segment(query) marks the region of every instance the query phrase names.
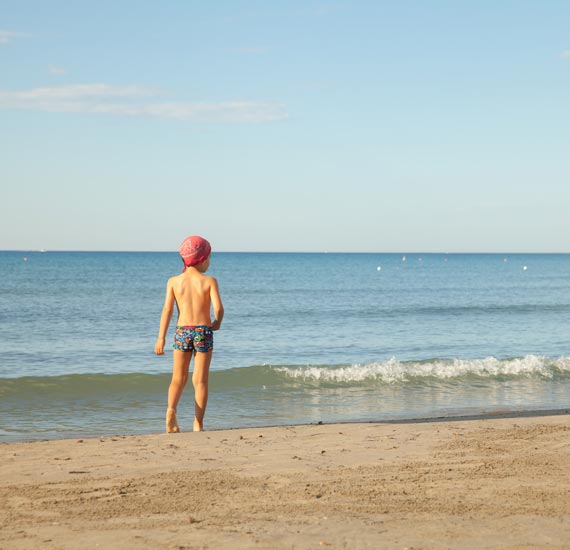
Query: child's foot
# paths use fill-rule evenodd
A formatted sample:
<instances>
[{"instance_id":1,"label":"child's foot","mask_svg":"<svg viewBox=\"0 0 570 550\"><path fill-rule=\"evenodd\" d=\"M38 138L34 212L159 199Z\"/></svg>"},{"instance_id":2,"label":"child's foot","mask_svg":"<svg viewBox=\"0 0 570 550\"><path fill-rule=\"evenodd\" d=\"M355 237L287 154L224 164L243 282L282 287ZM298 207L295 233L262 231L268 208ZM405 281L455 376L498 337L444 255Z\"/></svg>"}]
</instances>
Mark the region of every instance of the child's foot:
<instances>
[{"instance_id":1,"label":"child's foot","mask_svg":"<svg viewBox=\"0 0 570 550\"><path fill-rule=\"evenodd\" d=\"M193 431L195 432L199 432L203 431L203 425L201 424L196 420L194 420L193 427Z\"/></svg>"},{"instance_id":2,"label":"child's foot","mask_svg":"<svg viewBox=\"0 0 570 550\"><path fill-rule=\"evenodd\" d=\"M179 427L177 423L176 413L175 409L169 408L168 407L166 415L166 433L179 433L180 431Z\"/></svg>"}]
</instances>

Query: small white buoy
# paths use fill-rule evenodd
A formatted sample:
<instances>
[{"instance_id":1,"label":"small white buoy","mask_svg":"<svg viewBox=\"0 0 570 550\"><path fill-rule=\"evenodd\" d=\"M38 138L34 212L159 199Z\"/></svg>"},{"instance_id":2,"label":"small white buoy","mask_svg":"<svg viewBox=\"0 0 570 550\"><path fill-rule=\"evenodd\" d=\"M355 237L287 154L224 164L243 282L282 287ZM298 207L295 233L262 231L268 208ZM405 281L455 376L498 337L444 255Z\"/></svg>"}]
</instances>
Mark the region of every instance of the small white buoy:
<instances>
[{"instance_id":1,"label":"small white buoy","mask_svg":"<svg viewBox=\"0 0 570 550\"><path fill-rule=\"evenodd\" d=\"M26 262L28 261L28 258L27 257L23 257L23 261Z\"/></svg>"},{"instance_id":2,"label":"small white buoy","mask_svg":"<svg viewBox=\"0 0 570 550\"><path fill-rule=\"evenodd\" d=\"M526 271L528 268L527 266L524 266L523 269L524 270Z\"/></svg>"},{"instance_id":3,"label":"small white buoy","mask_svg":"<svg viewBox=\"0 0 570 550\"><path fill-rule=\"evenodd\" d=\"M503 262L504 261L506 264L508 262L508 258L504 258Z\"/></svg>"},{"instance_id":4,"label":"small white buoy","mask_svg":"<svg viewBox=\"0 0 570 550\"><path fill-rule=\"evenodd\" d=\"M377 269L377 271L381 271L382 267L381 269L381 266L378 266Z\"/></svg>"},{"instance_id":5,"label":"small white buoy","mask_svg":"<svg viewBox=\"0 0 570 550\"><path fill-rule=\"evenodd\" d=\"M402 262L406 262L406 258L407 259L405 255L402 257Z\"/></svg>"}]
</instances>

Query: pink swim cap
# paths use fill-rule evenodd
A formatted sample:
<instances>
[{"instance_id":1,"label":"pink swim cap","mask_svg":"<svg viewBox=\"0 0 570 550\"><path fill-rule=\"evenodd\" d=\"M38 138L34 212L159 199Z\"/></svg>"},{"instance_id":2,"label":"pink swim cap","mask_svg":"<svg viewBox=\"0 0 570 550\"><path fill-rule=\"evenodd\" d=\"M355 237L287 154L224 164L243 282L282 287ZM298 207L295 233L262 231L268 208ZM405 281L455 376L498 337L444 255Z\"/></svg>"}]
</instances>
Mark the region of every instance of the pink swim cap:
<instances>
[{"instance_id":1,"label":"pink swim cap","mask_svg":"<svg viewBox=\"0 0 570 550\"><path fill-rule=\"evenodd\" d=\"M183 272L188 267L194 266L202 263L210 256L211 250L210 243L205 239L199 236L189 236L184 240L179 249L179 252L183 260L185 266Z\"/></svg>"}]
</instances>

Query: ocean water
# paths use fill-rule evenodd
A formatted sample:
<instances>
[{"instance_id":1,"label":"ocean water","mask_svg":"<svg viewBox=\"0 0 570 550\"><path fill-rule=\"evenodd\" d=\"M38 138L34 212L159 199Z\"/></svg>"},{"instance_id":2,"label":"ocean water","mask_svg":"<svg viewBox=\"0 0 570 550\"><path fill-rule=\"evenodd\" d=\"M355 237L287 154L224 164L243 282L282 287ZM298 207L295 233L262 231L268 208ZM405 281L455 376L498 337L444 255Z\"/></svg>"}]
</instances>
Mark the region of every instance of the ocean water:
<instances>
[{"instance_id":1,"label":"ocean water","mask_svg":"<svg viewBox=\"0 0 570 550\"><path fill-rule=\"evenodd\" d=\"M209 429L323 422L382 421L569 408L570 404L570 255L456 254L322 254L214 253L209 273L218 278L226 313L222 329L216 334L205 426ZM176 253L62 252L0 252L0 441L162 432L172 358L170 348L161 358L153 354L167 277L180 272L181 263ZM182 430L192 428L193 390L189 384L177 411ZM172 339L174 318L167 339Z\"/></svg>"}]
</instances>

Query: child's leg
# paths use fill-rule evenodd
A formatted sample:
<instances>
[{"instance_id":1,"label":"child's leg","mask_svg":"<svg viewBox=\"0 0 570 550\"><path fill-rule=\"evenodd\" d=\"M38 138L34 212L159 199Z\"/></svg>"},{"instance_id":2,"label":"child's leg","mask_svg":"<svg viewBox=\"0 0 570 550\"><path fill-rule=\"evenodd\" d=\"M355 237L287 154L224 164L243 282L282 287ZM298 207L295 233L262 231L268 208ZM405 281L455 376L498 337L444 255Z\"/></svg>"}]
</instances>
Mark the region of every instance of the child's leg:
<instances>
[{"instance_id":1,"label":"child's leg","mask_svg":"<svg viewBox=\"0 0 570 550\"><path fill-rule=\"evenodd\" d=\"M189 366L192 356L192 352L183 352L175 349L173 352L173 370L172 377L168 392L168 406L166 422L166 429L168 433L178 433L179 429L176 418L176 409L181 396L188 379Z\"/></svg>"},{"instance_id":2,"label":"child's leg","mask_svg":"<svg viewBox=\"0 0 570 550\"><path fill-rule=\"evenodd\" d=\"M195 352L194 367L192 378L195 391L195 408L194 431L203 431L203 420L206 408L208 397L208 381L209 371L212 355L212 350L205 352Z\"/></svg>"}]
</instances>

